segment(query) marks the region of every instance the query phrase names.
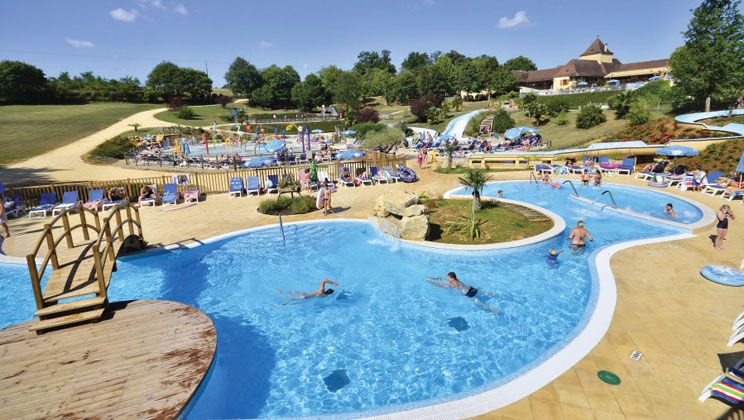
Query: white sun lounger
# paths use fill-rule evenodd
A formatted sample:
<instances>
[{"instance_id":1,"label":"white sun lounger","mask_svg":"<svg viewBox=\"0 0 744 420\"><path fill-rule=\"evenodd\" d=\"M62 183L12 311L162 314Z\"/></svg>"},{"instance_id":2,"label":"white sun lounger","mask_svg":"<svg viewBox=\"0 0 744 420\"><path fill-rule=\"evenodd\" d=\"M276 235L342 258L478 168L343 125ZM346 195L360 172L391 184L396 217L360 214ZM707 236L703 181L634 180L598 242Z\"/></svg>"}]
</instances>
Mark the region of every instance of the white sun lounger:
<instances>
[{"instance_id":1,"label":"white sun lounger","mask_svg":"<svg viewBox=\"0 0 744 420\"><path fill-rule=\"evenodd\" d=\"M727 341L727 346L731 347L732 346L736 343L744 339L744 326L741 326L741 327L735 330L729 338L728 343Z\"/></svg>"}]
</instances>

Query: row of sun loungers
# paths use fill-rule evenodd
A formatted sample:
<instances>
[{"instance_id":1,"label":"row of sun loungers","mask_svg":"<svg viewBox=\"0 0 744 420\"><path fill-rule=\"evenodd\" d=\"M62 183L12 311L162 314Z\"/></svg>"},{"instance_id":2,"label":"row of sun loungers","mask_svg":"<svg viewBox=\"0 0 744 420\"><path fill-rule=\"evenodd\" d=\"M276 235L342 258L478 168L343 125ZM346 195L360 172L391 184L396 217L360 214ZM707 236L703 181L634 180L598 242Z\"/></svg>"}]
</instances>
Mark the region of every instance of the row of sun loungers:
<instances>
[{"instance_id":1,"label":"row of sun loungers","mask_svg":"<svg viewBox=\"0 0 744 420\"><path fill-rule=\"evenodd\" d=\"M705 387L699 397L699 401L704 401L709 398L713 397L739 408L744 408L744 357L731 367L726 368L724 373L721 374ZM727 345L732 346L740 341L744 340L744 311L734 321L732 324L733 333L729 339Z\"/></svg>"}]
</instances>

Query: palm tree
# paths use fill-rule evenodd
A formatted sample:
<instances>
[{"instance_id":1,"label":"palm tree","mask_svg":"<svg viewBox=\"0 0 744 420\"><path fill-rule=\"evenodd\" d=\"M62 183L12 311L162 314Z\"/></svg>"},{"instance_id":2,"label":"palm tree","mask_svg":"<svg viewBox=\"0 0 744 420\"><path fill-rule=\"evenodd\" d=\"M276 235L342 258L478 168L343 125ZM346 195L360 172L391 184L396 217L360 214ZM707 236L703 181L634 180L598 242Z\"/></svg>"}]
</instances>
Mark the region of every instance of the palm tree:
<instances>
[{"instance_id":1,"label":"palm tree","mask_svg":"<svg viewBox=\"0 0 744 420\"><path fill-rule=\"evenodd\" d=\"M612 107L615 112L617 118L624 118L628 113L635 100L635 99L630 91L625 91L615 96L611 101L612 103Z\"/></svg>"},{"instance_id":2,"label":"palm tree","mask_svg":"<svg viewBox=\"0 0 744 420\"><path fill-rule=\"evenodd\" d=\"M457 146L453 144L446 143L443 147L443 152L446 154L447 158L447 170L451 169L452 165L452 161L454 152L458 150Z\"/></svg>"},{"instance_id":3,"label":"palm tree","mask_svg":"<svg viewBox=\"0 0 744 420\"><path fill-rule=\"evenodd\" d=\"M492 178L484 169L474 168L472 169L468 169L463 176L459 177L459 181L461 185L468 187L473 191L472 194L474 198L473 205L473 212L480 212L482 207L481 202L481 193L487 182L489 182Z\"/></svg>"}]
</instances>

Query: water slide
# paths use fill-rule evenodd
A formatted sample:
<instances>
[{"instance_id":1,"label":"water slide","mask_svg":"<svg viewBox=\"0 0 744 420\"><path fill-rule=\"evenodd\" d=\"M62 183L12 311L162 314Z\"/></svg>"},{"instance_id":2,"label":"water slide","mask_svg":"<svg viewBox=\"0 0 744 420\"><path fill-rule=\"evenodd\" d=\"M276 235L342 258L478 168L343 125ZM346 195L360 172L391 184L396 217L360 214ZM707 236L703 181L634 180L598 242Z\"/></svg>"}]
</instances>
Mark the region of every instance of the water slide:
<instances>
[{"instance_id":1,"label":"water slide","mask_svg":"<svg viewBox=\"0 0 744 420\"><path fill-rule=\"evenodd\" d=\"M463 137L464 132L470 120L477 115L486 109L479 109L462 115L458 117L452 119L441 134L441 136L445 136L449 135L459 140Z\"/></svg>"},{"instance_id":2,"label":"water slide","mask_svg":"<svg viewBox=\"0 0 744 420\"><path fill-rule=\"evenodd\" d=\"M744 124L738 123L730 123L724 126L713 126L698 122L698 121L706 119L723 117L727 117L729 112L728 110L722 110L720 111L716 111L696 113L686 114L680 115L674 118L676 121L683 124L692 124L701 126L708 130L723 131L734 133L740 136L744 136ZM744 115L744 109L733 109L733 115Z\"/></svg>"}]
</instances>

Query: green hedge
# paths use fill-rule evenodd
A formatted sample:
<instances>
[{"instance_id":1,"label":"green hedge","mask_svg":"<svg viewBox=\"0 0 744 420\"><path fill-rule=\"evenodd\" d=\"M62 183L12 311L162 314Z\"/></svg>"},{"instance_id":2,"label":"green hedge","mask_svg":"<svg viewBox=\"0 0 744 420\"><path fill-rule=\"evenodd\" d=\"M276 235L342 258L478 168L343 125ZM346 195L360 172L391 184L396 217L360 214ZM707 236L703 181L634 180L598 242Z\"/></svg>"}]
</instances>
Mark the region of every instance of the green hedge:
<instances>
[{"instance_id":1,"label":"green hedge","mask_svg":"<svg viewBox=\"0 0 744 420\"><path fill-rule=\"evenodd\" d=\"M261 202L258 209L260 213L272 215L277 215L279 211L285 214L305 214L317 210L316 205L316 199L312 196L305 195L292 198L284 196L274 199L267 199Z\"/></svg>"},{"instance_id":2,"label":"green hedge","mask_svg":"<svg viewBox=\"0 0 744 420\"><path fill-rule=\"evenodd\" d=\"M574 94L570 94L547 96L539 96L537 101L546 104L549 108L567 104L570 109L575 109L590 103L594 104L607 103L610 99L622 91L605 91L603 92L591 92Z\"/></svg>"},{"instance_id":3,"label":"green hedge","mask_svg":"<svg viewBox=\"0 0 744 420\"><path fill-rule=\"evenodd\" d=\"M132 141L126 137L118 136L105 141L97 146L90 152L90 156L96 158L121 159L125 158L125 154L133 150L136 146L135 142Z\"/></svg>"},{"instance_id":4,"label":"green hedge","mask_svg":"<svg viewBox=\"0 0 744 420\"><path fill-rule=\"evenodd\" d=\"M333 132L337 126L344 130L344 120L338 120L336 121L305 122L294 122L292 123L295 127L300 125L304 127L309 126L310 130L320 129L326 132ZM259 128L264 128L266 134L273 134L275 126L280 134L290 123L280 123L278 124L259 124ZM297 134L296 128L292 130L286 134ZM256 124L252 124L252 133L253 131L255 134Z\"/></svg>"}]
</instances>

